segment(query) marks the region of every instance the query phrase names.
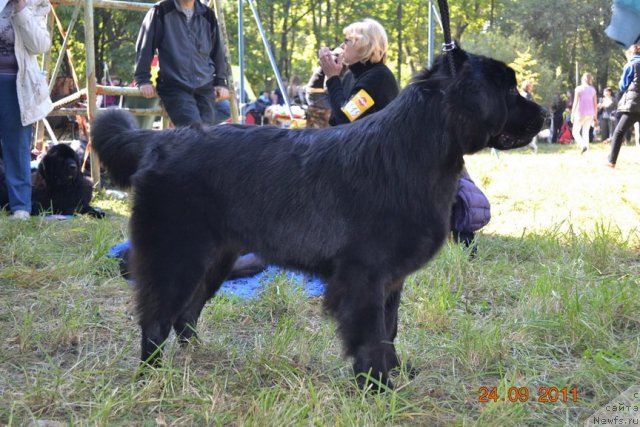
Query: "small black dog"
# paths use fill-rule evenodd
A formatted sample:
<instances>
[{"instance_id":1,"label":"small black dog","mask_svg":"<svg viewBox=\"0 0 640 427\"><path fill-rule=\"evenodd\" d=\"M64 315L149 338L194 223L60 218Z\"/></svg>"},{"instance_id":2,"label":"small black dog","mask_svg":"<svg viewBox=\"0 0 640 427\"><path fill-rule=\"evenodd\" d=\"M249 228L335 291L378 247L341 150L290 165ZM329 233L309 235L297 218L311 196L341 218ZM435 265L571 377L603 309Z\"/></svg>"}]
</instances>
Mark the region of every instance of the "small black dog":
<instances>
[{"instance_id":1,"label":"small black dog","mask_svg":"<svg viewBox=\"0 0 640 427\"><path fill-rule=\"evenodd\" d=\"M82 174L80 168L80 161L75 151L66 144L61 143L50 148L41 160L37 171L32 174L32 215L38 215L42 213L49 213L65 215L72 215L76 213L91 215L98 218L102 218L106 215L99 209L90 206L93 192L93 182ZM0 166L0 183L2 187L0 191L0 207L7 207L8 201L5 184L4 168Z\"/></svg>"},{"instance_id":2,"label":"small black dog","mask_svg":"<svg viewBox=\"0 0 640 427\"><path fill-rule=\"evenodd\" d=\"M132 270L136 285L139 321L142 331L141 356L144 363L158 363L156 352L174 328L182 342L191 337L205 302L217 292L240 253L254 252L268 262L317 274L327 281L325 308L336 318L347 356L353 357L355 374L368 373L390 387L389 371L400 365L393 342L398 329L398 310L404 278L421 267L435 255L449 234L451 211L465 155L490 147L508 149L526 146L542 126L543 109L517 94L515 72L500 62L457 49L451 52L457 72L453 77L447 57L439 57L432 69L421 72L385 110L349 124L325 129L292 130L234 125L183 128L162 131L138 130L134 117L118 109L102 113L92 123L93 145L117 185L135 188L131 220ZM366 376L358 375L359 384L366 384Z\"/></svg>"}]
</instances>

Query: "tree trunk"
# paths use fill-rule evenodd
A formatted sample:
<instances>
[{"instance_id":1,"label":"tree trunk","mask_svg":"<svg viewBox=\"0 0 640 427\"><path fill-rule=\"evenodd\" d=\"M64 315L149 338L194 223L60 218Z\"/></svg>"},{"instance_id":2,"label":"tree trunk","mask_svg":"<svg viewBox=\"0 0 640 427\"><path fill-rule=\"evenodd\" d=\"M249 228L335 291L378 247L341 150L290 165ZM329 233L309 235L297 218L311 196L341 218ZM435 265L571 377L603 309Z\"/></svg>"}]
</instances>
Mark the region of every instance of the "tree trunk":
<instances>
[{"instance_id":1,"label":"tree trunk","mask_svg":"<svg viewBox=\"0 0 640 427\"><path fill-rule=\"evenodd\" d=\"M288 36L287 31L291 4L291 0L288 0L282 3L283 10L282 15L281 35L280 40L280 53L278 61L278 65L280 69L283 76L289 76L288 63L288 53L289 55L288 46Z\"/></svg>"}]
</instances>

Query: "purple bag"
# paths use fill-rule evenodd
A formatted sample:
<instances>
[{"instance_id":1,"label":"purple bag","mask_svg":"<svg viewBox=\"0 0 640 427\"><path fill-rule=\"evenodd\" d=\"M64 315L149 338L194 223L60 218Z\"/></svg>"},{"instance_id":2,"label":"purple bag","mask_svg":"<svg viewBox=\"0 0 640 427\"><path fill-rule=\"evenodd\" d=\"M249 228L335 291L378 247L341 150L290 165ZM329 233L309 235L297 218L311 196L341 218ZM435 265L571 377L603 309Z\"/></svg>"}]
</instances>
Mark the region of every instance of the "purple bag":
<instances>
[{"instance_id":1,"label":"purple bag","mask_svg":"<svg viewBox=\"0 0 640 427\"><path fill-rule=\"evenodd\" d=\"M458 190L452 212L452 219L451 223L452 229L461 232L476 232L487 224L491 218L489 201L485 195L475 184L466 172L459 178Z\"/></svg>"}]
</instances>

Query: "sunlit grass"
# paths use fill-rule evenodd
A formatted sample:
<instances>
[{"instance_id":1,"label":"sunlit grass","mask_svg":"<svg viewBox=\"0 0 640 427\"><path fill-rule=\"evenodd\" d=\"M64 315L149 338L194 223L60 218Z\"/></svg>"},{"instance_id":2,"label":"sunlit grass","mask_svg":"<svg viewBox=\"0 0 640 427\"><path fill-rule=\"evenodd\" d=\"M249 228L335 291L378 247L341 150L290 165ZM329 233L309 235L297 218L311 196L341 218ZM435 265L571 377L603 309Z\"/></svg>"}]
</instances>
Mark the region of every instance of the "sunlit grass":
<instances>
[{"instance_id":1,"label":"sunlit grass","mask_svg":"<svg viewBox=\"0 0 640 427\"><path fill-rule=\"evenodd\" d=\"M267 286L259 299L216 298L205 307L199 327L201 343L182 349L170 338L163 367L153 371L144 383L137 379L139 329L133 319L130 287L119 276L117 263L105 256L110 247L127 237L128 205L100 193L95 204L108 212L107 220L80 218L69 221L49 221L39 218L17 223L0 214L0 325L0 424L18 426L47 421L52 425L253 425L257 426L518 425L579 425L584 418L640 379L640 148L624 146L616 170L605 168L606 148L596 144L582 157L575 148L541 145L537 156L525 149L495 157L487 151L467 158L467 168L492 201L492 221L478 236L479 254L472 261L464 249L448 243L432 263L406 280L397 346L401 356L420 372L414 379L402 371L395 381L398 389L378 395L365 394L356 388L349 362L343 359L334 324L323 315L319 298L309 298L282 276ZM480 387L495 388L502 398L512 388L528 388L532 398L525 403L479 402ZM541 386L578 388L578 402L541 403L536 401Z\"/></svg>"}]
</instances>

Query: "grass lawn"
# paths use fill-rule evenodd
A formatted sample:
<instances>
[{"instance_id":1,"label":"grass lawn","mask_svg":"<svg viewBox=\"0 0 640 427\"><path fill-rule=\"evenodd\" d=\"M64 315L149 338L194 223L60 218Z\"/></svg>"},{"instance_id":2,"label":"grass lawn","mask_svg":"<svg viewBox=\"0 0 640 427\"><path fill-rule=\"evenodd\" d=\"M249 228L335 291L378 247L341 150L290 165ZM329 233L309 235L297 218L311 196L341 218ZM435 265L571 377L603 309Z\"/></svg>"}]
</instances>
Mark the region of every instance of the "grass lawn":
<instances>
[{"instance_id":1,"label":"grass lawn","mask_svg":"<svg viewBox=\"0 0 640 427\"><path fill-rule=\"evenodd\" d=\"M186 425L275 426L516 426L582 425L584 419L631 386L640 384L640 148L624 145L615 171L605 167L607 148L598 143L582 156L576 147L541 144L538 155L526 149L501 154L498 159L488 151L467 158L468 170L492 201L492 222L478 235L479 255L471 261L463 249L448 243L432 263L407 279L401 310L398 353L420 371L412 380L403 370L396 379L397 390L377 395L365 394L355 387L349 362L343 359L333 323L322 314L320 300L306 297L283 278L275 281L255 300L216 298L206 306L199 329L203 343L184 350L170 340L163 368L154 371L145 383L137 381L139 331L132 313L131 288L119 277L117 263L105 256L110 247L127 237L128 205L99 194L96 205L108 211L107 219L80 218L67 221L11 221L0 215L0 425L111 425L162 426ZM544 388L560 390L558 401L544 402Z\"/></svg>"}]
</instances>

